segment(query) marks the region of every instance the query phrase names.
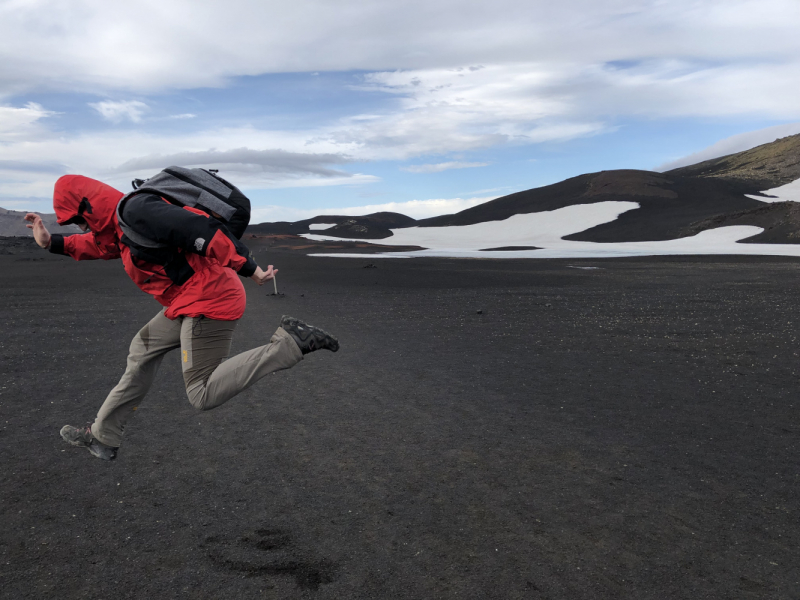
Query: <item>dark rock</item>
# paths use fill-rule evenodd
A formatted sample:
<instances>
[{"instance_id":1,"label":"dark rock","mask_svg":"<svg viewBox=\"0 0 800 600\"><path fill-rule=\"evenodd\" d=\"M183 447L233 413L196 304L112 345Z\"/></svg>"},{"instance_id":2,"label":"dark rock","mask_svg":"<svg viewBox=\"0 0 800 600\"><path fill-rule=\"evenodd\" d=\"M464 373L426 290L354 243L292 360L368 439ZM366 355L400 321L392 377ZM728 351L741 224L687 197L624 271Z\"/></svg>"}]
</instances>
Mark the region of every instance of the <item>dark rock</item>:
<instances>
[{"instance_id":1,"label":"dark rock","mask_svg":"<svg viewBox=\"0 0 800 600\"><path fill-rule=\"evenodd\" d=\"M504 247L499 247L480 249L479 251L483 252L494 251L516 251L537 250L541 249L540 247L530 246L502 246Z\"/></svg>"},{"instance_id":2,"label":"dark rock","mask_svg":"<svg viewBox=\"0 0 800 600\"><path fill-rule=\"evenodd\" d=\"M751 210L722 214L694 223L687 227L684 235L694 235L702 231L722 227L740 225L748 225L760 227L765 231L740 241L744 243L766 243L795 244L800 243L800 203L794 202L778 202L763 205Z\"/></svg>"}]
</instances>

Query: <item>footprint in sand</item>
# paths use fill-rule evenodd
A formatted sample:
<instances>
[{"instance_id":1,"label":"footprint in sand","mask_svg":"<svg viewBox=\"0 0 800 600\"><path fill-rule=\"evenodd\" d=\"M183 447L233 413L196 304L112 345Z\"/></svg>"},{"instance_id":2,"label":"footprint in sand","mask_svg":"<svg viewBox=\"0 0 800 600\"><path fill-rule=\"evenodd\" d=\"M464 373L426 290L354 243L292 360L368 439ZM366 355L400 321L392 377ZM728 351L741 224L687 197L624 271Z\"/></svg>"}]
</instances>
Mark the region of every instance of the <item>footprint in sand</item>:
<instances>
[{"instance_id":1,"label":"footprint in sand","mask_svg":"<svg viewBox=\"0 0 800 600\"><path fill-rule=\"evenodd\" d=\"M208 536L201 545L210 560L219 566L229 570L244 573L250 576L293 576L299 588L315 590L321 585L330 583L336 579L337 564L328 560L305 556L293 542L291 531L283 528L262 528L247 533L238 539L230 539L223 536Z\"/></svg>"}]
</instances>

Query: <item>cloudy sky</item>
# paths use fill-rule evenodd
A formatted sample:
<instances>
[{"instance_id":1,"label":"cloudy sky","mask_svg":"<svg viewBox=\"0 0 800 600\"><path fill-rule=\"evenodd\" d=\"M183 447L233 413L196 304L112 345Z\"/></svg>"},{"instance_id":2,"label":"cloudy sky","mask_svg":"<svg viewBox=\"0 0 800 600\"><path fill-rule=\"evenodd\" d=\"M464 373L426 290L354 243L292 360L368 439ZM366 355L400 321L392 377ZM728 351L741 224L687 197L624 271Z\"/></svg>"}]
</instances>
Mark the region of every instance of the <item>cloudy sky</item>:
<instances>
[{"instance_id":1,"label":"cloudy sky","mask_svg":"<svg viewBox=\"0 0 800 600\"><path fill-rule=\"evenodd\" d=\"M296 219L326 212L361 213L392 209L417 217L453 212L497 196L552 183L580 173L615 168L662 169L732 152L800 131L800 34L799 0L542 0L308 1L207 0L203 2L135 0L120 3L97 0L0 0L0 207L48 210L55 178L64 173L82 173L127 190L133 177L146 177L171 164L213 168L245 190L254 202L256 221Z\"/></svg>"}]
</instances>

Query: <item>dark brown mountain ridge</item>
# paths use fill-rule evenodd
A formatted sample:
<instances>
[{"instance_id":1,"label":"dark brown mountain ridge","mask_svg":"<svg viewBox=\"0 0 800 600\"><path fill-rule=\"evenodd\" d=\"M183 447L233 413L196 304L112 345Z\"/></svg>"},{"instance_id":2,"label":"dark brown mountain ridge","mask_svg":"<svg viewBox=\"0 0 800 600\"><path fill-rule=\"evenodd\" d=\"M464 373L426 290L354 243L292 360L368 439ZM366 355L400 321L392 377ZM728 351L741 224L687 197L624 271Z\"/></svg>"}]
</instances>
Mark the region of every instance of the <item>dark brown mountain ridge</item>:
<instances>
[{"instance_id":1,"label":"dark brown mountain ridge","mask_svg":"<svg viewBox=\"0 0 800 600\"><path fill-rule=\"evenodd\" d=\"M667 171L669 175L727 179L746 182L752 187L764 190L784 185L800 178L800 134L796 134L742 152Z\"/></svg>"},{"instance_id":2,"label":"dark brown mountain ridge","mask_svg":"<svg viewBox=\"0 0 800 600\"><path fill-rule=\"evenodd\" d=\"M704 230L737 225L748 225L762 227L764 231L756 235L740 241L748 243L800 243L800 203L788 201L765 204L750 210L733 213L722 214L690 225L685 231L684 235L694 235Z\"/></svg>"},{"instance_id":3,"label":"dark brown mountain ridge","mask_svg":"<svg viewBox=\"0 0 800 600\"><path fill-rule=\"evenodd\" d=\"M737 181L674 176L649 171L616 170L582 175L552 185L516 193L454 214L418 221L420 227L466 225L489 221L502 220L514 215L554 210L574 205L611 201L637 202L641 208L625 212L616 220L568 237L567 239L598 242L614 242L664 240L679 237L684 229L690 224L722 213L747 210L761 206L762 202L746 197L754 189Z\"/></svg>"},{"instance_id":4,"label":"dark brown mountain ridge","mask_svg":"<svg viewBox=\"0 0 800 600\"><path fill-rule=\"evenodd\" d=\"M324 230L326 235L345 238L370 239L379 239L390 237L392 229L414 226L417 220L398 213L388 212L379 212L363 216L323 215L296 222L285 222L265 223L248 226L247 234L263 235L290 234L295 235L312 232L309 226L313 224L335 224L335 226Z\"/></svg>"},{"instance_id":5,"label":"dark brown mountain ridge","mask_svg":"<svg viewBox=\"0 0 800 600\"><path fill-rule=\"evenodd\" d=\"M757 236L758 241L770 243L799 243L800 222L795 222L793 206L773 208L747 195L764 196L763 191L800 179L800 134L780 139L745 151L662 173L650 171L623 169L584 174L550 185L514 193L456 213L416 221L395 213L378 213L361 217L343 217L323 216L295 223L260 224L249 228L254 233L309 233L308 225L315 222L337 223L336 227L324 231L326 235L362 239L382 239L392 236L390 229L414 226L423 227L459 226L506 219L514 215L550 211L574 205L610 201L637 202L640 208L624 212L618 219L566 237L571 240L601 242L658 241L693 235L702 230L734 223L770 227L770 233Z\"/></svg>"}]
</instances>

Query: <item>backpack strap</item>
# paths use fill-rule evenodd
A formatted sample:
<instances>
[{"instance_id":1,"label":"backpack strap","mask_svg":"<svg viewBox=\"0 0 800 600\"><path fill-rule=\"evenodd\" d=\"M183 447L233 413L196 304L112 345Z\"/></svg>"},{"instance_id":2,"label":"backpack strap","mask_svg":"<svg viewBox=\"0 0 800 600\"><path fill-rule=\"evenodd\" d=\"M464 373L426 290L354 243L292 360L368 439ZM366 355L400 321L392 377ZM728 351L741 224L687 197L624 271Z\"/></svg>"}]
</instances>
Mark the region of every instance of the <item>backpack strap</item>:
<instances>
[{"instance_id":1,"label":"backpack strap","mask_svg":"<svg viewBox=\"0 0 800 600\"><path fill-rule=\"evenodd\" d=\"M141 190L137 190L125 195L120 201L116 208L116 214L118 223L120 228L126 237L135 244L147 248L167 248L168 244L161 243L150 239L136 232L131 226L124 222L122 215L122 208L127 200Z\"/></svg>"}]
</instances>

